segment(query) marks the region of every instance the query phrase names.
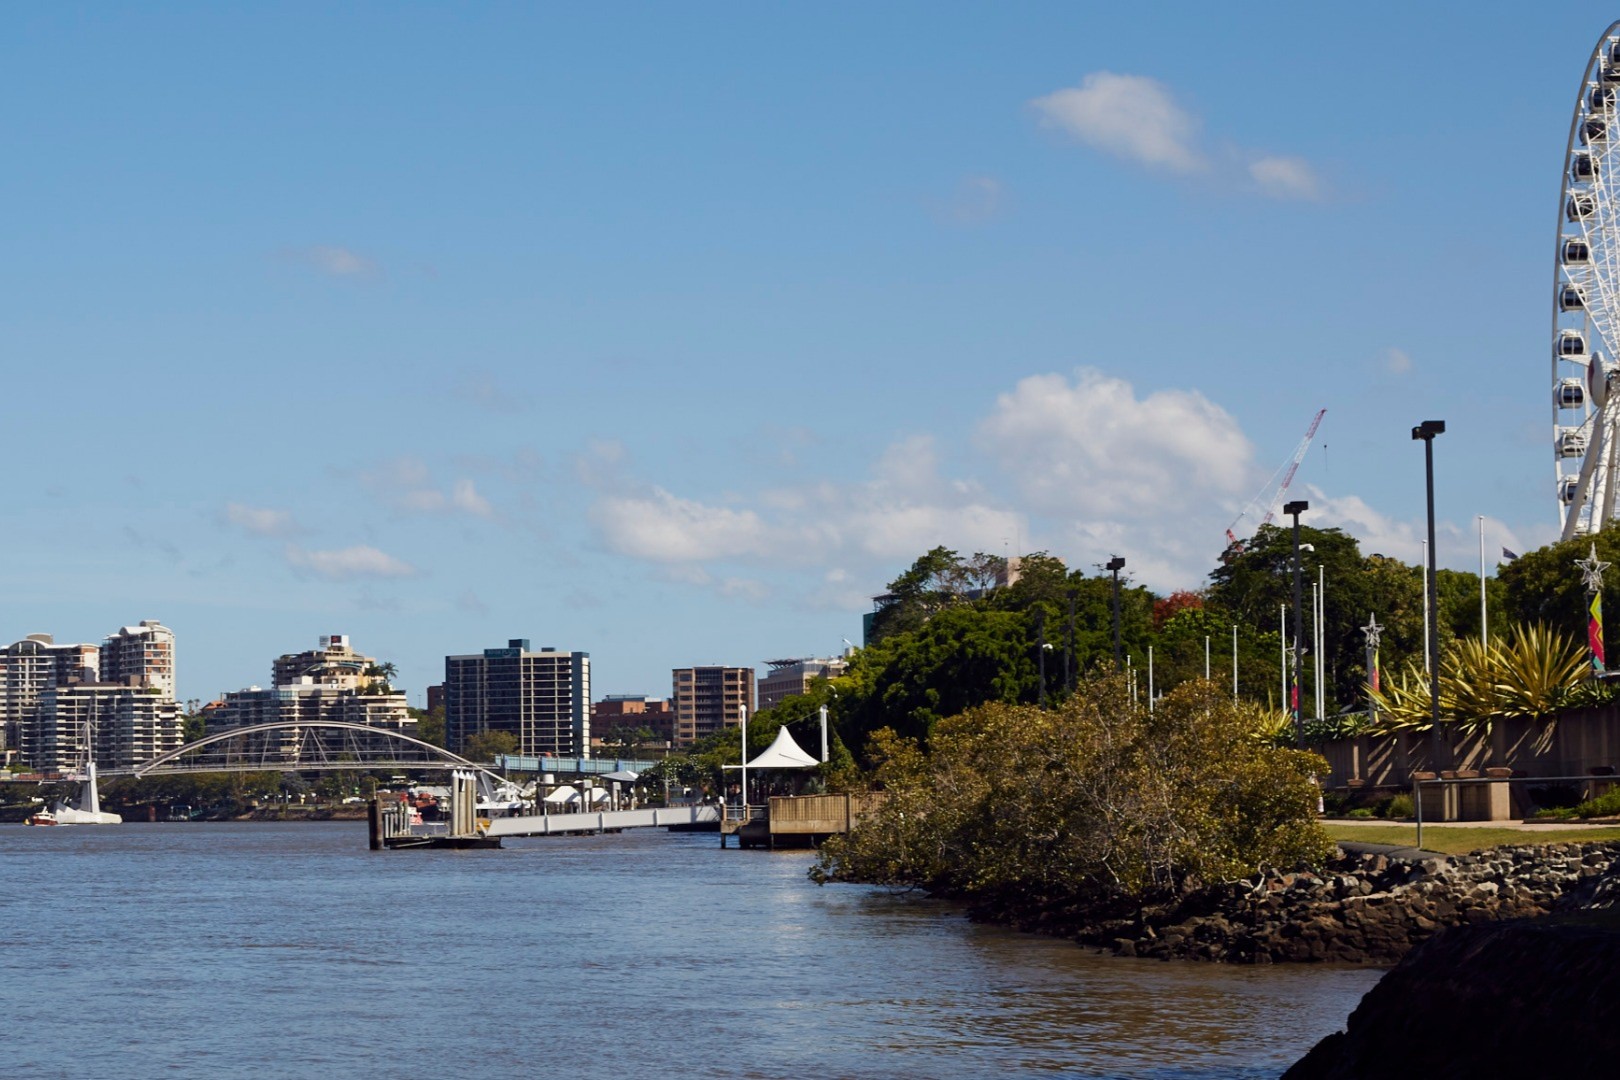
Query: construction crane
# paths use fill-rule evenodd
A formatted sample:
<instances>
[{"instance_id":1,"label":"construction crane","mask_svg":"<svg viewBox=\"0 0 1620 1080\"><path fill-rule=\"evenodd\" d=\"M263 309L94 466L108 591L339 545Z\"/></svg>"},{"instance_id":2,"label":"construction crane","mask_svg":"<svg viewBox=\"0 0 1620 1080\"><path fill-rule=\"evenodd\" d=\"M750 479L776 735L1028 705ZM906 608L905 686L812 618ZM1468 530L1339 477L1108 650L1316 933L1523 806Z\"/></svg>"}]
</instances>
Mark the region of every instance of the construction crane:
<instances>
[{"instance_id":1,"label":"construction crane","mask_svg":"<svg viewBox=\"0 0 1620 1080\"><path fill-rule=\"evenodd\" d=\"M1304 436L1295 449L1290 459L1281 466L1226 530L1227 543L1226 558L1243 554L1245 542L1237 536L1235 530L1245 519L1264 510L1264 517L1258 522L1261 526L1271 523L1310 445L1327 410L1323 408L1316 413Z\"/></svg>"}]
</instances>

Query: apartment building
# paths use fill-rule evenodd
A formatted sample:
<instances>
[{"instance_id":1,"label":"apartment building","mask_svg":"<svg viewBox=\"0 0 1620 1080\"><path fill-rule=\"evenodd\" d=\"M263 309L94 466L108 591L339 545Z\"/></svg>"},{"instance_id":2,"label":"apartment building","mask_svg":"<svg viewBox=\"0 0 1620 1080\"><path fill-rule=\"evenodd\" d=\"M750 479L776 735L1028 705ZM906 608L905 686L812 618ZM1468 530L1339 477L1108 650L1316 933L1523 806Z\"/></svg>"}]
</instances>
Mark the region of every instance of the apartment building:
<instances>
[{"instance_id":1,"label":"apartment building","mask_svg":"<svg viewBox=\"0 0 1620 1080\"><path fill-rule=\"evenodd\" d=\"M755 700L755 672L749 667L696 666L672 669L672 699L674 706L675 742L678 747L687 747L704 736L727 727L738 727L744 715L753 713Z\"/></svg>"},{"instance_id":2,"label":"apartment building","mask_svg":"<svg viewBox=\"0 0 1620 1080\"><path fill-rule=\"evenodd\" d=\"M370 685L377 678L369 673L378 665L376 659L354 651L346 634L321 635L317 648L297 653L284 654L273 660L271 685L276 687L292 685L301 678L308 677L321 684L352 688L362 688Z\"/></svg>"},{"instance_id":3,"label":"apartment building","mask_svg":"<svg viewBox=\"0 0 1620 1080\"><path fill-rule=\"evenodd\" d=\"M445 657L444 700L447 744L453 752L461 752L471 738L483 732L505 731L516 739L519 754L533 756L589 757L590 753L590 653L560 650L550 646L532 650L528 639L509 639L506 648L488 648L479 653Z\"/></svg>"},{"instance_id":4,"label":"apartment building","mask_svg":"<svg viewBox=\"0 0 1620 1080\"><path fill-rule=\"evenodd\" d=\"M842 675L848 666L844 658L790 658L765 661L770 671L758 684L759 708L764 709L770 708L791 696L805 694L816 679L832 679Z\"/></svg>"},{"instance_id":5,"label":"apartment building","mask_svg":"<svg viewBox=\"0 0 1620 1080\"><path fill-rule=\"evenodd\" d=\"M55 772L81 768L91 753L100 768L128 768L180 747L183 740L183 722L178 703L153 688L97 683L76 682L45 690L23 748L23 758L36 768Z\"/></svg>"},{"instance_id":6,"label":"apartment building","mask_svg":"<svg viewBox=\"0 0 1620 1080\"><path fill-rule=\"evenodd\" d=\"M74 682L94 682L97 678L99 647L91 644L56 644L51 634L32 634L0 650L0 750L19 750L24 740L24 729L36 722L41 699L47 690Z\"/></svg>"},{"instance_id":7,"label":"apartment building","mask_svg":"<svg viewBox=\"0 0 1620 1080\"><path fill-rule=\"evenodd\" d=\"M55 643L50 634L34 634L0 651L0 713L8 742L14 740L22 760L44 771L79 769L91 754L102 767L128 767L180 746L184 728L174 698L174 634L156 621L121 628L100 645Z\"/></svg>"},{"instance_id":8,"label":"apartment building","mask_svg":"<svg viewBox=\"0 0 1620 1080\"><path fill-rule=\"evenodd\" d=\"M100 683L156 688L162 697L173 701L176 695L175 664L175 638L172 631L155 620L143 620L136 626L122 627L102 643L99 655Z\"/></svg>"}]
</instances>

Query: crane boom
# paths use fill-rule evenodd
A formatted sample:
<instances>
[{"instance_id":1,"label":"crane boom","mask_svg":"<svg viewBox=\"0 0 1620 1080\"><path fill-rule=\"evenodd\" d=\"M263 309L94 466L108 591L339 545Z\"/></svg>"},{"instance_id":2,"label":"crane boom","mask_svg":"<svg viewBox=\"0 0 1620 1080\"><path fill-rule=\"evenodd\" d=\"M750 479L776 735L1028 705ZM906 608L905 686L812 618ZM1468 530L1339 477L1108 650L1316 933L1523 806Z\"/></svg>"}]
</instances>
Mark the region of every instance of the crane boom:
<instances>
[{"instance_id":1,"label":"crane boom","mask_svg":"<svg viewBox=\"0 0 1620 1080\"><path fill-rule=\"evenodd\" d=\"M1265 513L1259 524L1263 525L1271 523L1302 461L1314 439L1320 424L1327 410L1323 408L1316 413L1305 434L1295 449L1290 459L1283 464L1226 530L1229 553L1240 554L1243 548L1243 542L1234 531L1244 518L1264 507Z\"/></svg>"},{"instance_id":2,"label":"crane boom","mask_svg":"<svg viewBox=\"0 0 1620 1080\"><path fill-rule=\"evenodd\" d=\"M1270 524L1290 485L1299 466L1313 441L1319 425L1327 410L1323 407L1314 417L1305 435L1297 447L1283 479L1261 524Z\"/></svg>"}]
</instances>

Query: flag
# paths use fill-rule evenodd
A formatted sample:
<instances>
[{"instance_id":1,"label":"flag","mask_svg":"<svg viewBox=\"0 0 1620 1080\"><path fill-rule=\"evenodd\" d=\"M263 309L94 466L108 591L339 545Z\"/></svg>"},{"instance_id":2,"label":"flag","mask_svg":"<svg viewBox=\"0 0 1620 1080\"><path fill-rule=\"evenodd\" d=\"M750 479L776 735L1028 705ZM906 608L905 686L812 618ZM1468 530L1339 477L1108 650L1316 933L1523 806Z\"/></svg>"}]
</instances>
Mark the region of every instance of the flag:
<instances>
[{"instance_id":1,"label":"flag","mask_svg":"<svg viewBox=\"0 0 1620 1080\"><path fill-rule=\"evenodd\" d=\"M1589 608L1589 620L1588 631L1591 666L1594 675L1601 675L1606 671L1605 664L1604 632L1602 612L1602 597L1600 592L1593 592Z\"/></svg>"},{"instance_id":2,"label":"flag","mask_svg":"<svg viewBox=\"0 0 1620 1080\"><path fill-rule=\"evenodd\" d=\"M1520 556L1504 546L1501 550L1503 558L1509 561L1515 560Z\"/></svg>"}]
</instances>

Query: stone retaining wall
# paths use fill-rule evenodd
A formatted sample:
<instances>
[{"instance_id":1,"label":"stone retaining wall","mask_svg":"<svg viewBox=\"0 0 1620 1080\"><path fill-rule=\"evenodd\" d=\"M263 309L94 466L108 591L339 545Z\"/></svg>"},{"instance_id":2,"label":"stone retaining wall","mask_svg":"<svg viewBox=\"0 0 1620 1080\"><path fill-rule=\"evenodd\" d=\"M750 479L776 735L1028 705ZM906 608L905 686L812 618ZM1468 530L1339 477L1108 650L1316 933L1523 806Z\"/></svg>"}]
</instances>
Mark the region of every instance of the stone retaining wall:
<instances>
[{"instance_id":1,"label":"stone retaining wall","mask_svg":"<svg viewBox=\"0 0 1620 1080\"><path fill-rule=\"evenodd\" d=\"M1342 855L1321 873L1266 871L1247 879L1201 890L1169 909L1145 912L1135 918L1092 925L1073 935L1079 941L1120 955L1248 963L1309 962L1392 964L1445 926L1485 923L1607 903L1620 892L1620 844L1570 844L1498 848L1480 854L1405 861L1382 855Z\"/></svg>"}]
</instances>

